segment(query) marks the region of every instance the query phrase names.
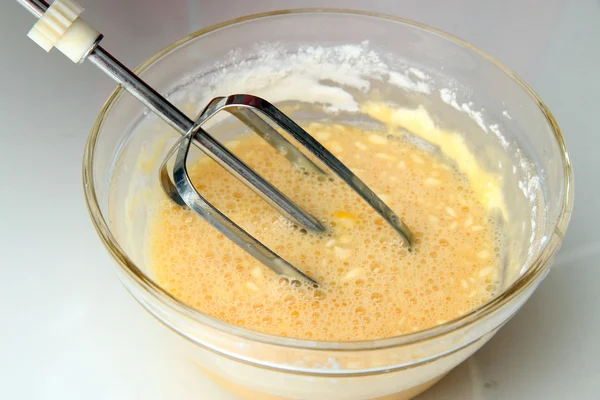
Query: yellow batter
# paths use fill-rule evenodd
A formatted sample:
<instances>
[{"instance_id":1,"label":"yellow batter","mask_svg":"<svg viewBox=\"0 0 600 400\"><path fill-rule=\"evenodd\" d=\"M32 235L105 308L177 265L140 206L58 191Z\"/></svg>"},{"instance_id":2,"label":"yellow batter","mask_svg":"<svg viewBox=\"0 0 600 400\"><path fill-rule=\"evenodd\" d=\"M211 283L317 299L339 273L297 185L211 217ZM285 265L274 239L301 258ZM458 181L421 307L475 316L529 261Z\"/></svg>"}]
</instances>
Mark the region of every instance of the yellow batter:
<instances>
[{"instance_id":1,"label":"yellow batter","mask_svg":"<svg viewBox=\"0 0 600 400\"><path fill-rule=\"evenodd\" d=\"M326 224L329 233L318 235L295 226L210 159L204 158L190 168L190 175L197 188L220 210L287 260L322 284L319 288L294 287L245 253L194 213L166 200L160 204L149 233L149 259L159 283L185 302L214 317L248 328L277 335L308 339L344 341L374 339L399 335L438 325L465 313L490 299L494 295L499 275L499 236L488 215L488 204L482 201L480 188L471 186L468 179L445 161L402 140L346 126L313 124L305 128L371 187L411 228L416 237L413 251L406 249L397 233L347 186L336 179L330 180L304 175L261 139L253 135L228 144L232 151L300 205Z\"/></svg>"}]
</instances>

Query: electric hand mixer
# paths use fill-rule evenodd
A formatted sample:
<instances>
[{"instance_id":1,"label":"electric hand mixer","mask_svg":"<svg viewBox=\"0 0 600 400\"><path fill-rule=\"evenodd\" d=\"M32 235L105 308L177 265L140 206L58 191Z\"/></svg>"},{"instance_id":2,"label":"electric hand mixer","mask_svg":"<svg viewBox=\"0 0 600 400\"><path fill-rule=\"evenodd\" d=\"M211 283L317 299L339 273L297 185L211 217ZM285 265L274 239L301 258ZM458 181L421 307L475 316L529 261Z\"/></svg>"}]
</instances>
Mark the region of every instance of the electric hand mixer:
<instances>
[{"instance_id":1,"label":"electric hand mixer","mask_svg":"<svg viewBox=\"0 0 600 400\"><path fill-rule=\"evenodd\" d=\"M321 232L325 231L324 225L309 213L301 208L232 153L202 128L203 124L220 111L226 111L235 117L275 148L295 166L309 173L327 175L324 171L276 130L277 126L298 142L347 184L399 233L406 246L410 247L412 240L412 232L392 210L347 167L308 133L268 101L252 95L238 94L213 99L194 121L182 112L100 46L103 36L80 17L84 9L70 0L57 0L50 6L43 0L16 0L40 19L27 35L47 52L55 47L77 64L89 60L117 82L131 94L182 135L170 152L160 168L160 180L165 193L175 202L196 212L220 232L274 272L293 281L317 283L248 233L222 213L204 198L190 180L186 165L192 143L297 225L312 231ZM175 155L175 161L172 168L168 168L168 162Z\"/></svg>"}]
</instances>

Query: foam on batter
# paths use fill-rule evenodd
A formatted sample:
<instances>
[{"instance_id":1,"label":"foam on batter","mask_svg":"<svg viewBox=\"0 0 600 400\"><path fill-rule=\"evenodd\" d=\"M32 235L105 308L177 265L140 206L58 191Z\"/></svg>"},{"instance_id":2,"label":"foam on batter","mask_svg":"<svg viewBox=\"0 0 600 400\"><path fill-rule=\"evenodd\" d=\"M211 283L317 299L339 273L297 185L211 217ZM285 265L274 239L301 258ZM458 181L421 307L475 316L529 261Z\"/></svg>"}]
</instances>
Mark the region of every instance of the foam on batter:
<instances>
[{"instance_id":1,"label":"foam on batter","mask_svg":"<svg viewBox=\"0 0 600 400\"><path fill-rule=\"evenodd\" d=\"M499 276L500 236L487 211L465 177L452 165L402 139L340 125L311 124L305 128L371 187L412 229L416 239L412 251L404 247L398 234L350 188L336 179L303 174L255 134L229 143L228 148L327 226L327 234L313 233L294 225L214 162L206 157L189 167L192 180L203 195L229 217L280 255L321 283L320 288L296 287L273 273L219 233L200 217L168 200L161 203L149 231L149 259L159 283L184 302L216 318L251 329L277 335L317 340L351 341L391 337L438 325L461 315L489 300L495 293Z\"/></svg>"}]
</instances>

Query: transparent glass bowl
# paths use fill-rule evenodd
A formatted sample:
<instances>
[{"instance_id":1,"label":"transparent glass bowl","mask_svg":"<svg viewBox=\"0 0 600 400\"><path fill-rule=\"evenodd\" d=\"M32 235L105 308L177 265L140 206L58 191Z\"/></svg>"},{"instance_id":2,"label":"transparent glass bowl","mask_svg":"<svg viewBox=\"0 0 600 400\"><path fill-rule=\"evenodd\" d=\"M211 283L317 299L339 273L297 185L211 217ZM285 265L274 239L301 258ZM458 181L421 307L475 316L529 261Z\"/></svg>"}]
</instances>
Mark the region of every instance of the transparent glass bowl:
<instances>
[{"instance_id":1,"label":"transparent glass bowl","mask_svg":"<svg viewBox=\"0 0 600 400\"><path fill-rule=\"evenodd\" d=\"M152 116L135 100L118 88L103 108L93 128L85 152L83 176L86 198L92 219L103 242L118 263L118 275L128 290L152 315L180 335L187 356L214 379L245 399L408 399L422 392L482 346L526 301L549 270L550 262L560 245L571 214L573 196L572 171L563 138L551 113L531 88L493 58L461 40L434 29L409 21L370 13L336 10L293 10L251 16L204 29L166 48L136 70L153 87L189 111L191 117L214 95L223 95L207 82L224 81L233 76L240 61L255 62L271 44L279 46L280 62L303 46L328 47L349 44L372 48L392 70L405 72L414 67L417 75L426 75L432 90L413 91L372 80L369 90L349 90L358 103L374 98L410 108L422 104L440 126L460 131L487 169L502 178L502 187L512 221L506 224L509 241L502 292L487 304L443 325L399 337L359 342L321 342L278 337L227 324L191 308L161 288L155 281L145 258L145 236L147 220L160 196L157 168L178 135ZM353 112L328 113L317 108L303 114L293 113L293 118L341 120L362 123ZM532 203L523 194L523 182L532 184L539 196ZM254 91L251 79L232 86L236 92ZM452 89L452 97L441 95L448 87ZM501 164L490 150L507 162ZM216 132L215 137L225 138L228 134ZM486 131L476 121L484 119ZM491 133L502 131L501 137Z\"/></svg>"}]
</instances>

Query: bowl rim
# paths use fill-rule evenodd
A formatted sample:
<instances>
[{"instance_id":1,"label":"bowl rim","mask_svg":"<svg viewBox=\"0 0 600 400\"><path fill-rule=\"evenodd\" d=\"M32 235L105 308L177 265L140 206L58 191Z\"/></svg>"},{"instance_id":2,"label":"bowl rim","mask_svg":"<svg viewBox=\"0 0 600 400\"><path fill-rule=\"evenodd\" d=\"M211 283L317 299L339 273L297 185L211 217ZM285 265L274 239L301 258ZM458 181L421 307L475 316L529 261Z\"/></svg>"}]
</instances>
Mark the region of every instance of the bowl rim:
<instances>
[{"instance_id":1,"label":"bowl rim","mask_svg":"<svg viewBox=\"0 0 600 400\"><path fill-rule=\"evenodd\" d=\"M375 350L415 344L453 332L473 324L500 309L532 285L549 270L552 258L560 246L571 216L574 196L573 173L569 154L561 131L553 115L535 91L515 73L492 56L466 41L446 32L412 20L380 13L359 10L332 8L301 8L279 10L254 14L233 19L201 29L165 47L137 67L133 72L140 74L171 52L199 37L224 28L243 23L268 18L288 15L337 14L376 18L406 25L438 35L473 52L498 68L523 89L544 115L559 147L562 162L565 194L560 212L552 230L552 237L542 244L538 256L532 261L529 269L500 294L481 306L453 320L421 331L388 338L344 342L311 340L282 337L236 326L203 313L179 300L165 290L136 266L120 247L103 216L95 191L93 172L95 146L104 121L117 101L126 91L119 86L106 101L93 125L85 147L83 162L83 182L86 204L94 226L104 245L123 271L142 289L149 295L196 322L241 338L266 344L309 350L330 351L352 351Z\"/></svg>"}]
</instances>

